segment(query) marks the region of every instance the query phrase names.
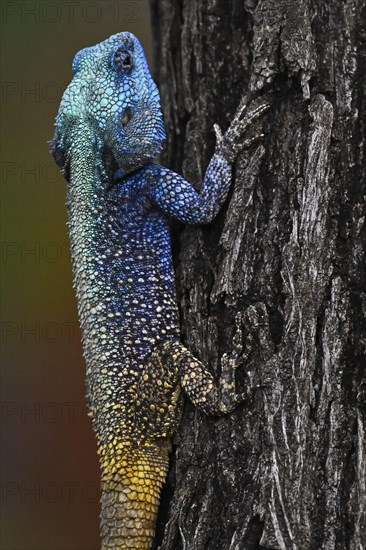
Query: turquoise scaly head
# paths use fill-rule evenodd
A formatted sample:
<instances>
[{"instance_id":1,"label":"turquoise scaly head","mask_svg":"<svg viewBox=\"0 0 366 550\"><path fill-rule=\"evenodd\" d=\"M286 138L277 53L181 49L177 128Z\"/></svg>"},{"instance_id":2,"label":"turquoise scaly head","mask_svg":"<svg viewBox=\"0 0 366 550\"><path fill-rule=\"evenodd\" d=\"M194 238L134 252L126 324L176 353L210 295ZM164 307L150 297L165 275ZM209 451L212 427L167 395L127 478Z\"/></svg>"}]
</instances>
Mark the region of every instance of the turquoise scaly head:
<instances>
[{"instance_id":1,"label":"turquoise scaly head","mask_svg":"<svg viewBox=\"0 0 366 550\"><path fill-rule=\"evenodd\" d=\"M68 153L77 132L75 126L82 131L83 125L92 128L95 133L96 142L103 151L107 169L119 169L121 175L132 171L152 160L160 153L165 136L158 89L151 77L143 50L135 36L127 32L121 32L94 46L83 49L76 54L72 65L74 77L64 93L56 120L56 132L50 147L56 161L63 170L66 178L68 174ZM113 174L107 174L110 179Z\"/></svg>"}]
</instances>

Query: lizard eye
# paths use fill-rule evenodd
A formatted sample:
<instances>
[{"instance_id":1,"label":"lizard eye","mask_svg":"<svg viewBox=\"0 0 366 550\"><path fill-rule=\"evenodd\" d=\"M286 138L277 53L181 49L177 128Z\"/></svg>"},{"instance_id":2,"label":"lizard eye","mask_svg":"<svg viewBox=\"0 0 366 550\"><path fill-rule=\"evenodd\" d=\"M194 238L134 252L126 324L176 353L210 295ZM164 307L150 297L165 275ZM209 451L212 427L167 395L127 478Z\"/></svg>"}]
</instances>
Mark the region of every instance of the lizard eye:
<instances>
[{"instance_id":1,"label":"lizard eye","mask_svg":"<svg viewBox=\"0 0 366 550\"><path fill-rule=\"evenodd\" d=\"M120 46L114 53L112 59L112 63L114 67L118 72L123 73L128 73L132 70L133 66L133 61L131 56L128 50L124 47Z\"/></svg>"},{"instance_id":2,"label":"lizard eye","mask_svg":"<svg viewBox=\"0 0 366 550\"><path fill-rule=\"evenodd\" d=\"M132 116L132 113L130 108L128 107L124 110L121 121L122 122L122 126L126 126L130 120Z\"/></svg>"}]
</instances>

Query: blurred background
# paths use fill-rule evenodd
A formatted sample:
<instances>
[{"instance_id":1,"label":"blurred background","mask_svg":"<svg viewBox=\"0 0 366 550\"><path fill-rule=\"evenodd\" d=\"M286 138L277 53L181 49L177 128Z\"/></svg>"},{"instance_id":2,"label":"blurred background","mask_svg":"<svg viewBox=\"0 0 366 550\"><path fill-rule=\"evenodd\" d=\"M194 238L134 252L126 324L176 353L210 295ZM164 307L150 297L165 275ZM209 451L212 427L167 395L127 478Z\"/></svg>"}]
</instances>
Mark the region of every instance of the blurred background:
<instances>
[{"instance_id":1,"label":"blurred background","mask_svg":"<svg viewBox=\"0 0 366 550\"><path fill-rule=\"evenodd\" d=\"M1 550L98 550L99 472L93 431L85 413L84 390L84 371L68 247L65 200L66 184L50 156L48 142L53 136L54 120L63 91L72 77L71 64L74 55L81 48L95 44L120 31L128 30L139 36L151 67L151 38L148 0L126 1L107 0L93 1L76 0L8 1L1 2L1 77L2 81L1 128L1 200L2 211L1 258L2 262L1 337L2 343L1 398Z\"/></svg>"}]
</instances>

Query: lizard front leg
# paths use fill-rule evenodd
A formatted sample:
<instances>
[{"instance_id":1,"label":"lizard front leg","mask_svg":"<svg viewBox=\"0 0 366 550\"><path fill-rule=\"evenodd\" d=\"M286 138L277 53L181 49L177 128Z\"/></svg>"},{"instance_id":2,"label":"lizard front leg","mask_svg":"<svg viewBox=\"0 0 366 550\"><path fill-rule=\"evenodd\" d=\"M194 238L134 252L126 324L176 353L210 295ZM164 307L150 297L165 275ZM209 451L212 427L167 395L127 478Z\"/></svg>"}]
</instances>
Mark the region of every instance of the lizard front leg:
<instances>
[{"instance_id":1,"label":"lizard front leg","mask_svg":"<svg viewBox=\"0 0 366 550\"><path fill-rule=\"evenodd\" d=\"M240 105L236 114L227 131L222 135L221 131L217 125L214 126L217 140L216 149L207 168L200 193L196 191L191 184L178 174L157 164L150 165L147 171L147 179L149 183L146 190L150 198L161 211L175 219L185 223L194 224L202 224L211 222L216 216L227 196L231 185L232 167L239 152L244 148L249 146L263 134L255 134L248 138L247 133L254 121L258 120L270 106L269 102L264 100L253 102L249 105L245 97Z\"/></svg>"}]
</instances>

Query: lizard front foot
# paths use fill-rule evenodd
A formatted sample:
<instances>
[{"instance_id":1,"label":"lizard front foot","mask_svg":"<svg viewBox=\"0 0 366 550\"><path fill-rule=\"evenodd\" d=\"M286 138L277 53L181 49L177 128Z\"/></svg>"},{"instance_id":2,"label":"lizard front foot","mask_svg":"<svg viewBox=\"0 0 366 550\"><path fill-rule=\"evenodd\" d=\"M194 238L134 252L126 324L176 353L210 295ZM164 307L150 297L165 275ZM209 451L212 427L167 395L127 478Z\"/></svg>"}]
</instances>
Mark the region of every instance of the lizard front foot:
<instances>
[{"instance_id":1,"label":"lizard front foot","mask_svg":"<svg viewBox=\"0 0 366 550\"><path fill-rule=\"evenodd\" d=\"M232 121L226 132L223 135L220 128L216 123L214 126L217 142L217 146L216 153L225 158L231 165L241 150L249 146L255 141L265 135L261 133L256 133L253 135L245 138L248 129L252 126L253 122L261 117L263 113L270 108L270 103L266 100L262 99L253 101L250 104L246 95L242 100Z\"/></svg>"}]
</instances>

